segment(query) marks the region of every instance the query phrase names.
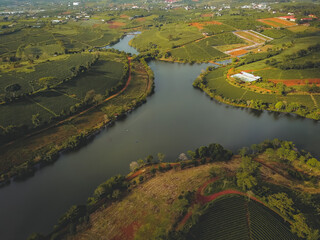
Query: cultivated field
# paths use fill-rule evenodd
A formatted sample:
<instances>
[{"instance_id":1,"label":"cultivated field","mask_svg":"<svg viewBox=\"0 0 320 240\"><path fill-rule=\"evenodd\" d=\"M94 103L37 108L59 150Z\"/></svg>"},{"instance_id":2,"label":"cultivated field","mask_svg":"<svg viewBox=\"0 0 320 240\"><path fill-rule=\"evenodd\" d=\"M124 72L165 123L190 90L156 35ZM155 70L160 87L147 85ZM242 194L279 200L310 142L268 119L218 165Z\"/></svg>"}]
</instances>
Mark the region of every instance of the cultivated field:
<instances>
[{"instance_id":1,"label":"cultivated field","mask_svg":"<svg viewBox=\"0 0 320 240\"><path fill-rule=\"evenodd\" d=\"M65 146L72 137L76 136L80 133L86 133L89 131L96 131L102 127L116 115L118 115L132 108L135 104L143 99L150 93L152 85L152 81L149 77L143 65L134 61L132 64L132 79L130 83L122 94L103 103L96 107L91 108L91 110L80 115L75 116L74 118L52 127L35 135L30 136L27 138L20 138L8 145L2 145L0 149L1 156L0 157L0 171L5 172L14 167L12 166L18 166L26 161L37 161L41 160L41 154L43 157L51 155L49 153L53 151L59 151L59 148ZM39 106L34 104L30 106L23 102L20 107L20 111L16 109L16 116L23 115L30 109L30 111L39 111L40 115L45 118L44 114L51 115L48 111ZM106 65L107 74L111 72ZM59 106L65 104L60 102ZM73 99L66 96L66 99ZM21 116L21 118L26 118L25 116ZM1 118L4 115L0 114Z\"/></svg>"},{"instance_id":2,"label":"cultivated field","mask_svg":"<svg viewBox=\"0 0 320 240\"><path fill-rule=\"evenodd\" d=\"M42 122L48 122L52 119L62 114L62 115L70 113L70 107L78 103L83 103L87 92L93 90L95 94L105 95L107 90L110 90L114 87L121 81L124 74L124 63L127 59L120 55L102 53L98 61L93 65L91 69L68 81L62 83L50 90L41 91L31 96L26 97L17 102L9 103L0 105L0 125L5 128L11 125L15 126L24 125L31 127L33 126L32 119L33 115L39 114ZM78 61L77 54L73 54L66 60L51 63L54 68L46 67L41 65L35 68L43 69L43 73L40 70L25 74L23 74L29 78L20 78L22 83L36 79L34 75L35 73L38 77L55 76L59 77L59 82L61 82L67 77L72 77L70 69L75 62L68 62L74 58ZM113 59L118 58L118 61L110 60L111 58ZM91 57L91 54L83 55ZM62 71L56 71L56 69L60 69ZM17 113L21 115L17 118Z\"/></svg>"},{"instance_id":3,"label":"cultivated field","mask_svg":"<svg viewBox=\"0 0 320 240\"><path fill-rule=\"evenodd\" d=\"M278 18L267 18L263 19L259 19L257 20L267 25L271 25L270 26L278 28L283 27L288 27L298 25L294 22L291 22L287 20L283 20Z\"/></svg>"},{"instance_id":4,"label":"cultivated field","mask_svg":"<svg viewBox=\"0 0 320 240\"><path fill-rule=\"evenodd\" d=\"M246 197L234 195L229 195L218 199L211 203L205 214L200 217L199 222L191 229L187 239L197 239L201 240L212 239L222 240L227 239L286 239L288 240L299 239L290 232L290 226L278 215L271 210L259 203L253 200L248 201Z\"/></svg>"},{"instance_id":5,"label":"cultivated field","mask_svg":"<svg viewBox=\"0 0 320 240\"><path fill-rule=\"evenodd\" d=\"M175 47L181 46L199 39L203 38L203 35L199 32L197 28L190 26L186 24L170 24L163 26L159 29L160 28L154 28L145 31L132 40L131 45L136 48L140 51L145 51L149 49L158 48L162 50L169 50Z\"/></svg>"}]
</instances>

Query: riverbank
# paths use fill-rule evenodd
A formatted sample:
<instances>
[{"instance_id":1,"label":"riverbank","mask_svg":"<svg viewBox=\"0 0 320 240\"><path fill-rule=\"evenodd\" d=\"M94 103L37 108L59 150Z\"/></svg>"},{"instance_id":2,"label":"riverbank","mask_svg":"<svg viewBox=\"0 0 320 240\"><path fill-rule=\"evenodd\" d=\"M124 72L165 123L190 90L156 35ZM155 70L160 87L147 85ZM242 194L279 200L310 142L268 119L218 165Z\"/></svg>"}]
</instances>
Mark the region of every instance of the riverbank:
<instances>
[{"instance_id":1,"label":"riverbank","mask_svg":"<svg viewBox=\"0 0 320 240\"><path fill-rule=\"evenodd\" d=\"M193 86L205 92L210 97L215 99L220 102L237 107L248 108L259 110L265 110L282 113L287 113L299 115L299 116L316 120L320 120L320 114L319 109L316 109L317 105L315 105L313 109L303 104L306 101L305 97L310 97L310 102L314 103L312 99L309 95L289 95L274 94L270 92L265 93L257 92L240 85L231 84L228 80L228 72L231 67L232 66L219 69L208 68L206 72L203 73L194 81Z\"/></svg>"},{"instance_id":2,"label":"riverbank","mask_svg":"<svg viewBox=\"0 0 320 240\"><path fill-rule=\"evenodd\" d=\"M193 159L172 163L147 163L125 177L121 176L114 177L99 185L94 192L93 196L88 199L88 203L79 214L70 220L63 220L82 206L74 206L60 219L55 231L49 235L65 239L85 239L89 236L99 239L139 239L147 235L153 239L160 236L166 236L171 240L178 236L184 236L199 222L199 216L204 214L212 203L224 196L231 195L238 195L247 197L264 206L269 212L274 213L284 226L294 225L295 223L290 214L284 213L270 200L279 194L284 195L284 199L293 198L304 214L308 214L308 220L314 223L318 222L305 207L306 203L302 203L305 193L311 194L310 200L319 193L319 184L315 181L320 177L319 173L311 176L316 178L312 187L308 181L303 181L291 172L298 171L305 177L308 171L295 168L288 162L267 158L272 148L276 153L278 149L295 149L294 145L289 142L282 142L276 139L272 141L266 141L255 146L258 152L244 156L235 155L231 158L216 144L212 144L207 147L201 147L195 150ZM244 172L247 163L255 169L253 175L257 182L247 189L242 188L242 175L238 173ZM258 165L254 163L262 160L264 164ZM272 230L264 234L273 234ZM304 156L302 152L298 151L299 155ZM292 163L299 162L296 158ZM307 229L313 230L307 225ZM288 230L287 234L291 234Z\"/></svg>"},{"instance_id":3,"label":"riverbank","mask_svg":"<svg viewBox=\"0 0 320 240\"><path fill-rule=\"evenodd\" d=\"M130 70L128 80L123 88L117 93L107 98L102 102L87 109L82 112L49 127L23 138L1 147L1 179L2 185L8 184L13 176L17 180L22 180L33 175L35 170L52 163L57 160L59 156L62 152L75 150L91 141L103 128L112 126L115 121L123 118L137 107L146 102L146 97L153 93L153 73L144 60L139 61L135 60L131 63L129 59Z\"/></svg>"}]
</instances>

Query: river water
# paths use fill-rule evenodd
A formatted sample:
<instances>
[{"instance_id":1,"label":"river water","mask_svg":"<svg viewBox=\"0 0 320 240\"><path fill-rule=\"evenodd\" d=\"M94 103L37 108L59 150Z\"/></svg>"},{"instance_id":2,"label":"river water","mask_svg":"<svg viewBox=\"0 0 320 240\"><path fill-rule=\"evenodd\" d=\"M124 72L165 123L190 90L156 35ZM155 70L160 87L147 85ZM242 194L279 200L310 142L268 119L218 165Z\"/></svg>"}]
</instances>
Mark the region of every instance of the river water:
<instances>
[{"instance_id":1,"label":"river water","mask_svg":"<svg viewBox=\"0 0 320 240\"><path fill-rule=\"evenodd\" d=\"M288 115L265 112L260 112L232 107L216 102L198 90L192 87L192 82L208 64L197 64L193 65L153 61L149 63L155 75L155 94L148 98L148 102L129 114L125 120L118 122L108 130L104 130L89 144L78 151L62 155L56 163L36 172L35 176L23 182L13 183L7 187L0 189L0 239L24 239L32 232L48 233L61 215L73 204L84 204L97 185L114 175L129 173L129 163L152 153L155 157L158 152L165 153L167 161L174 161L179 154L203 145L216 142L229 149L233 150L269 139L277 138L294 141L297 146L312 152L316 156L320 157L320 124L313 121ZM129 35L113 47L136 54L135 50L128 45L128 41L135 36Z\"/></svg>"}]
</instances>

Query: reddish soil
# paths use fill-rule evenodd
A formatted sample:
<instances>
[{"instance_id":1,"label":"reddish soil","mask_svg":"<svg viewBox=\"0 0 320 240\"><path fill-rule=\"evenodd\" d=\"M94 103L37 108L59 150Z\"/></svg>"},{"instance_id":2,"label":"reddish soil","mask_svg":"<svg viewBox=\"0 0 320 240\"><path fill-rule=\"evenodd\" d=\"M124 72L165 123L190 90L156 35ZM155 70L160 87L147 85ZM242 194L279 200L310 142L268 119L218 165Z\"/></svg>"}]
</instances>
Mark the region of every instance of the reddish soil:
<instances>
[{"instance_id":1,"label":"reddish soil","mask_svg":"<svg viewBox=\"0 0 320 240\"><path fill-rule=\"evenodd\" d=\"M129 16L124 14L120 15L120 18L129 18Z\"/></svg>"},{"instance_id":2,"label":"reddish soil","mask_svg":"<svg viewBox=\"0 0 320 240\"><path fill-rule=\"evenodd\" d=\"M189 26L193 26L198 28L199 29L203 29L204 27L204 26L212 24L215 25L220 25L223 23L216 21L211 21L209 22L198 22L190 23Z\"/></svg>"},{"instance_id":3,"label":"reddish soil","mask_svg":"<svg viewBox=\"0 0 320 240\"><path fill-rule=\"evenodd\" d=\"M113 240L122 240L124 239L129 240L134 239L134 235L137 230L138 230L141 225L141 223L134 221L129 225L127 226L122 228L120 232L122 234L115 237L111 239Z\"/></svg>"},{"instance_id":4,"label":"reddish soil","mask_svg":"<svg viewBox=\"0 0 320 240\"><path fill-rule=\"evenodd\" d=\"M147 20L144 18L137 18L136 20L139 22L143 22Z\"/></svg>"},{"instance_id":5,"label":"reddish soil","mask_svg":"<svg viewBox=\"0 0 320 240\"><path fill-rule=\"evenodd\" d=\"M257 20L268 25L275 27L281 27L292 26L297 25L296 23L285 20L284 20L277 18L268 18L264 19L259 19ZM278 23L280 24L275 24Z\"/></svg>"},{"instance_id":6,"label":"reddish soil","mask_svg":"<svg viewBox=\"0 0 320 240\"><path fill-rule=\"evenodd\" d=\"M248 194L241 192L237 190L231 189L224 190L220 192L212 194L208 196L205 196L204 194L204 190L208 185L209 184L217 180L219 178L213 178L203 184L197 191L196 195L196 199L192 206L196 204L205 204L218 198L219 197L231 194L236 194L238 195L250 197L250 199L251 199L265 205L263 202L256 198L252 196L248 196ZM184 217L179 224L178 223L177 229L181 229L187 221L192 215L192 211L189 211Z\"/></svg>"},{"instance_id":7,"label":"reddish soil","mask_svg":"<svg viewBox=\"0 0 320 240\"><path fill-rule=\"evenodd\" d=\"M287 86L302 85L309 84L313 84L320 85L320 78L314 78L312 79L287 79L289 80L281 79L269 79L269 81L276 83L282 83L286 85Z\"/></svg>"},{"instance_id":8,"label":"reddish soil","mask_svg":"<svg viewBox=\"0 0 320 240\"><path fill-rule=\"evenodd\" d=\"M91 27L95 28L99 27L101 24L95 24Z\"/></svg>"},{"instance_id":9,"label":"reddish soil","mask_svg":"<svg viewBox=\"0 0 320 240\"><path fill-rule=\"evenodd\" d=\"M235 56L239 56L247 53L248 51L244 49L241 50L230 52L230 55Z\"/></svg>"},{"instance_id":10,"label":"reddish soil","mask_svg":"<svg viewBox=\"0 0 320 240\"><path fill-rule=\"evenodd\" d=\"M202 14L201 17L213 17L213 14L212 13L208 13L206 14Z\"/></svg>"},{"instance_id":11,"label":"reddish soil","mask_svg":"<svg viewBox=\"0 0 320 240\"><path fill-rule=\"evenodd\" d=\"M127 181L129 181L133 179L143 173L143 170L141 169L135 172L131 175L126 178Z\"/></svg>"},{"instance_id":12,"label":"reddish soil","mask_svg":"<svg viewBox=\"0 0 320 240\"><path fill-rule=\"evenodd\" d=\"M108 21L107 24L108 22L108 27L112 29L115 29L126 25L126 23L114 21Z\"/></svg>"},{"instance_id":13,"label":"reddish soil","mask_svg":"<svg viewBox=\"0 0 320 240\"><path fill-rule=\"evenodd\" d=\"M254 200L262 204L264 204L263 202L256 198L252 196L249 196L245 193L236 190L230 189L228 189L223 191L207 196L201 195L199 201L200 203L204 204L216 199L217 198L221 196L232 194L235 194L250 197L250 199Z\"/></svg>"}]
</instances>

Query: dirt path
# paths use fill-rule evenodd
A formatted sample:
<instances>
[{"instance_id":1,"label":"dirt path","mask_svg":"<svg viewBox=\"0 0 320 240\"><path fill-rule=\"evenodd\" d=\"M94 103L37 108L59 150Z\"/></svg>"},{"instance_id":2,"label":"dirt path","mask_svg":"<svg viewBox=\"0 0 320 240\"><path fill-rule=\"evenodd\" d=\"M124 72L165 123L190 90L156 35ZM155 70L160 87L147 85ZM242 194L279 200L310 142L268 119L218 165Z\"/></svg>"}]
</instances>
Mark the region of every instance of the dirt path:
<instances>
[{"instance_id":1,"label":"dirt path","mask_svg":"<svg viewBox=\"0 0 320 240\"><path fill-rule=\"evenodd\" d=\"M262 201L257 198L253 196L251 196L246 193L241 192L237 190L232 189L228 189L206 196L204 195L204 191L205 189L209 184L214 182L220 178L216 177L211 179L206 182L197 190L195 200L191 207L192 208L195 204L199 204L203 205L220 197L232 194L240 195L243 196L248 197L253 200L258 202L266 206ZM192 211L189 211L184 217L178 225L176 229L178 230L181 229L192 215Z\"/></svg>"},{"instance_id":2,"label":"dirt path","mask_svg":"<svg viewBox=\"0 0 320 240\"><path fill-rule=\"evenodd\" d=\"M256 48L263 45L267 40L271 40L269 39L263 38L262 36L246 30L247 31L237 31L233 32L233 34L240 38L241 38L249 42L253 43L253 45L251 45L234 49L226 51L223 53L231 55L232 52L234 52L242 50L246 50L254 48ZM249 34L259 39L264 40L266 41L262 43L260 43L256 42L251 39L245 37L237 33L238 32L244 32Z\"/></svg>"},{"instance_id":3,"label":"dirt path","mask_svg":"<svg viewBox=\"0 0 320 240\"><path fill-rule=\"evenodd\" d=\"M311 97L317 109L318 108L319 108L316 100L313 95L314 94L310 94Z\"/></svg>"},{"instance_id":4,"label":"dirt path","mask_svg":"<svg viewBox=\"0 0 320 240\"><path fill-rule=\"evenodd\" d=\"M93 109L94 109L112 99L118 96L126 90L129 85L131 81L132 76L131 75L131 59L129 56L128 58L129 72L129 76L127 81L124 87L117 93L105 99L101 102L92 106L81 112L65 119L58 122L52 125L35 132L22 137L22 138L12 141L4 145L4 147L8 146L16 142L17 140L26 139L33 136L37 135L55 127L56 127L64 123L72 120L88 112Z\"/></svg>"}]
</instances>

